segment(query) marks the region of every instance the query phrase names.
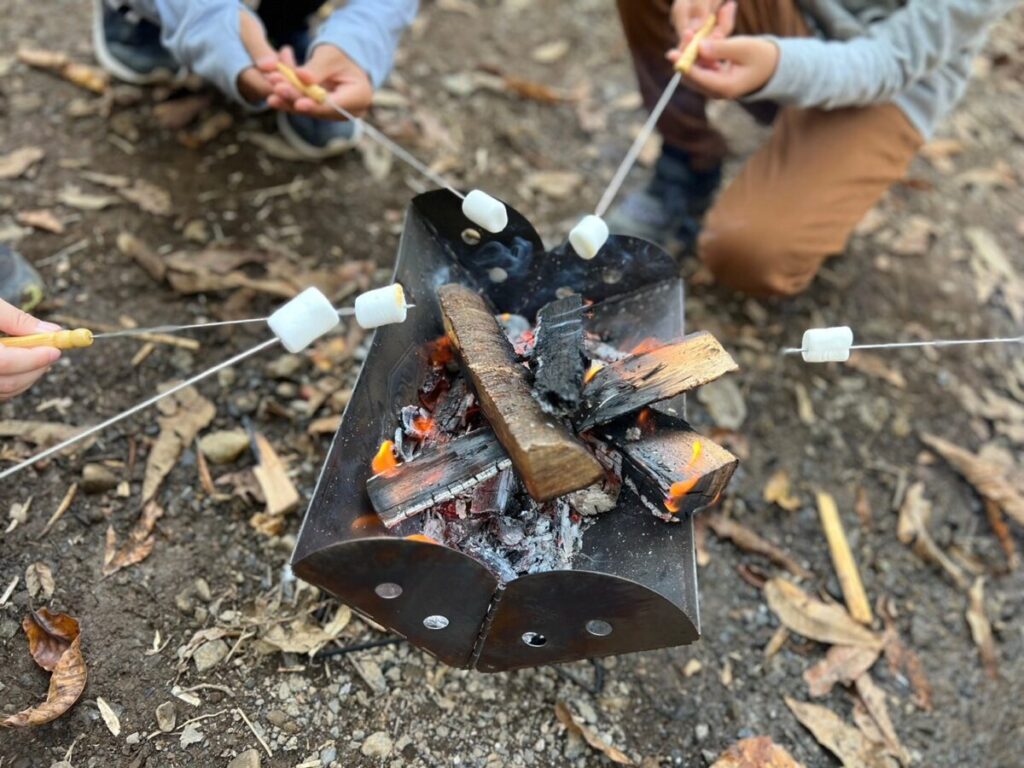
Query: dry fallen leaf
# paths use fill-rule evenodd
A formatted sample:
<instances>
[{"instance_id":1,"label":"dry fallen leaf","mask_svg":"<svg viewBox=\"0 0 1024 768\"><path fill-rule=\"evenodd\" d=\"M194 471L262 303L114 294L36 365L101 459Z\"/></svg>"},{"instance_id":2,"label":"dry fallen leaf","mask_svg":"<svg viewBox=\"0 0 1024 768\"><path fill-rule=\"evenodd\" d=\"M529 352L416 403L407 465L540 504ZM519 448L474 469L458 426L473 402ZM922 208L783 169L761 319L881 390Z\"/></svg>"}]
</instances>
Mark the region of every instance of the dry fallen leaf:
<instances>
[{"instance_id":1,"label":"dry fallen leaf","mask_svg":"<svg viewBox=\"0 0 1024 768\"><path fill-rule=\"evenodd\" d=\"M795 760L785 748L775 743L767 736L758 736L743 739L730 746L715 762L710 768L803 768L803 764Z\"/></svg>"},{"instance_id":2,"label":"dry fallen leaf","mask_svg":"<svg viewBox=\"0 0 1024 768\"><path fill-rule=\"evenodd\" d=\"M183 130L178 132L177 139L182 145L190 149L198 149L204 146L227 130L233 125L234 119L229 112L221 110L202 121L194 130L188 131Z\"/></svg>"},{"instance_id":3,"label":"dry fallen leaf","mask_svg":"<svg viewBox=\"0 0 1024 768\"><path fill-rule=\"evenodd\" d=\"M79 187L68 184L57 194L57 200L64 205L81 210L90 211L98 211L121 203L120 198L110 195L84 193Z\"/></svg>"},{"instance_id":4,"label":"dry fallen leaf","mask_svg":"<svg viewBox=\"0 0 1024 768\"><path fill-rule=\"evenodd\" d=\"M932 507L930 503L924 496L924 483L918 481L908 488L899 511L899 518L897 528L897 537L904 544L913 545L914 552L922 559L929 563L937 565L948 574L955 584L962 589L967 589L967 578L963 571L938 545L931 537L928 527L928 523Z\"/></svg>"},{"instance_id":5,"label":"dry fallen leaf","mask_svg":"<svg viewBox=\"0 0 1024 768\"><path fill-rule=\"evenodd\" d=\"M885 657L891 671L895 674L903 674L910 682L915 691L917 702L921 709L928 711L932 710L932 689L919 656L903 642L893 621L887 614L883 613L886 629L883 635L883 645Z\"/></svg>"},{"instance_id":6,"label":"dry fallen leaf","mask_svg":"<svg viewBox=\"0 0 1024 768\"><path fill-rule=\"evenodd\" d=\"M45 150L37 146L28 146L13 151L0 157L0 179L12 179L20 177L45 156Z\"/></svg>"},{"instance_id":7,"label":"dry fallen leaf","mask_svg":"<svg viewBox=\"0 0 1024 768\"><path fill-rule=\"evenodd\" d=\"M804 672L803 677L809 688L810 697L817 698L827 695L836 683L849 686L859 677L871 668L880 655L881 649L877 648L835 645L829 648L825 658Z\"/></svg>"},{"instance_id":8,"label":"dry fallen leaf","mask_svg":"<svg viewBox=\"0 0 1024 768\"><path fill-rule=\"evenodd\" d=\"M580 737L591 747L601 753L614 763L624 765L634 765L633 761L625 753L608 743L603 739L578 716L573 713L565 703L558 701L555 706L555 713L557 718L566 728L568 732Z\"/></svg>"},{"instance_id":9,"label":"dry fallen leaf","mask_svg":"<svg viewBox=\"0 0 1024 768\"><path fill-rule=\"evenodd\" d=\"M122 254L131 258L140 266L157 282L162 282L166 274L167 266L162 257L153 250L143 240L128 232L122 232L117 235L116 243L119 250Z\"/></svg>"},{"instance_id":10,"label":"dry fallen leaf","mask_svg":"<svg viewBox=\"0 0 1024 768\"><path fill-rule=\"evenodd\" d=\"M172 212L172 202L169 192L162 188L141 179L137 179L129 186L118 190L122 197L138 206L143 211L154 215L167 216Z\"/></svg>"},{"instance_id":11,"label":"dry fallen leaf","mask_svg":"<svg viewBox=\"0 0 1024 768\"><path fill-rule=\"evenodd\" d=\"M788 471L781 469L771 475L764 487L763 497L766 502L776 504L787 511L794 512L800 509L801 503L800 498L791 492L791 482Z\"/></svg>"},{"instance_id":12,"label":"dry fallen leaf","mask_svg":"<svg viewBox=\"0 0 1024 768\"><path fill-rule=\"evenodd\" d=\"M800 723L809 730L817 741L837 757L845 768L891 768L880 744L872 743L862 732L846 723L837 715L825 707L796 700L785 696L786 704Z\"/></svg>"},{"instance_id":13,"label":"dry fallen leaf","mask_svg":"<svg viewBox=\"0 0 1024 768\"><path fill-rule=\"evenodd\" d=\"M528 175L525 180L525 185L530 189L545 195L554 200L565 200L578 193L582 184L582 177L579 173L572 171L536 171Z\"/></svg>"},{"instance_id":14,"label":"dry fallen leaf","mask_svg":"<svg viewBox=\"0 0 1024 768\"><path fill-rule=\"evenodd\" d=\"M192 444L199 432L212 421L216 413L214 404L200 395L193 387L189 387L162 401L157 405L162 415L158 420L160 432L148 458L142 488L142 503L153 499L163 481L176 464L183 451Z\"/></svg>"},{"instance_id":15,"label":"dry fallen leaf","mask_svg":"<svg viewBox=\"0 0 1024 768\"><path fill-rule=\"evenodd\" d=\"M96 701L97 707L104 722L108 729L115 737L119 736L121 729L119 718L103 697L97 697Z\"/></svg>"},{"instance_id":16,"label":"dry fallen leaf","mask_svg":"<svg viewBox=\"0 0 1024 768\"><path fill-rule=\"evenodd\" d=\"M302 499L290 478L285 464L278 455L270 443L262 434L256 433L254 437L255 450L259 458L259 463L253 471L267 504L266 513L273 517L280 517L294 510Z\"/></svg>"},{"instance_id":17,"label":"dry fallen leaf","mask_svg":"<svg viewBox=\"0 0 1024 768\"><path fill-rule=\"evenodd\" d=\"M705 516L708 525L719 538L729 539L743 550L764 556L799 578L809 578L813 575L798 563L784 550L761 537L753 531L732 519L716 513Z\"/></svg>"},{"instance_id":18,"label":"dry fallen leaf","mask_svg":"<svg viewBox=\"0 0 1024 768\"><path fill-rule=\"evenodd\" d=\"M569 41L565 39L559 39L539 45L532 50L531 57L535 62L546 64L552 63L562 58L569 52L571 45Z\"/></svg>"},{"instance_id":19,"label":"dry fallen leaf","mask_svg":"<svg viewBox=\"0 0 1024 768\"><path fill-rule=\"evenodd\" d=\"M341 605L330 623L322 627L304 617L285 624L275 624L259 637L264 646L261 650L303 654L312 657L327 644L339 636L351 619L351 609Z\"/></svg>"},{"instance_id":20,"label":"dry fallen leaf","mask_svg":"<svg viewBox=\"0 0 1024 768\"><path fill-rule=\"evenodd\" d=\"M51 72L78 86L90 91L101 94L105 92L109 83L109 76L102 70L96 67L71 61L66 54L61 52L23 47L17 51L18 59L29 66Z\"/></svg>"},{"instance_id":21,"label":"dry fallen leaf","mask_svg":"<svg viewBox=\"0 0 1024 768\"><path fill-rule=\"evenodd\" d=\"M38 209L34 210L27 210L19 212L15 218L18 223L39 230L56 234L60 234L64 232L64 225L51 211L43 209Z\"/></svg>"},{"instance_id":22,"label":"dry fallen leaf","mask_svg":"<svg viewBox=\"0 0 1024 768\"><path fill-rule=\"evenodd\" d=\"M157 520L164 515L164 510L154 501L148 501L128 535L127 541L119 548L116 532L112 526L108 526L102 571L104 578L123 568L140 562L150 555L155 544L154 528Z\"/></svg>"},{"instance_id":23,"label":"dry fallen leaf","mask_svg":"<svg viewBox=\"0 0 1024 768\"><path fill-rule=\"evenodd\" d=\"M83 431L86 427L79 427L65 424L39 421L15 420L0 420L0 437L7 438L14 437L29 443L41 449L45 449L64 441ZM92 439L81 445L75 446L74 451L80 451L92 444Z\"/></svg>"},{"instance_id":24,"label":"dry fallen leaf","mask_svg":"<svg viewBox=\"0 0 1024 768\"><path fill-rule=\"evenodd\" d=\"M881 638L855 621L842 606L824 603L812 597L795 585L785 579L773 578L765 582L764 593L769 606L776 614L782 623L791 630L807 638L830 644L877 648L881 648Z\"/></svg>"},{"instance_id":25,"label":"dry fallen leaf","mask_svg":"<svg viewBox=\"0 0 1024 768\"><path fill-rule=\"evenodd\" d=\"M888 751L904 765L910 765L910 756L898 738L888 712L884 691L876 685L870 675L866 671L855 680L856 691ZM861 731L868 735L863 727Z\"/></svg>"},{"instance_id":26,"label":"dry fallen leaf","mask_svg":"<svg viewBox=\"0 0 1024 768\"><path fill-rule=\"evenodd\" d=\"M1000 244L991 232L979 227L968 227L964 233L972 247L973 258L970 263L976 278L974 282L976 295L980 303L988 303L996 292L1001 292L1004 305L1017 324L1024 323L1024 281L1016 273L1011 262Z\"/></svg>"},{"instance_id":27,"label":"dry fallen leaf","mask_svg":"<svg viewBox=\"0 0 1024 768\"><path fill-rule=\"evenodd\" d=\"M48 600L53 595L55 587L54 579L50 567L42 562L37 562L28 566L25 573L26 586L30 596L34 599L41 594L43 598Z\"/></svg>"},{"instance_id":28,"label":"dry fallen leaf","mask_svg":"<svg viewBox=\"0 0 1024 768\"><path fill-rule=\"evenodd\" d=\"M999 675L999 666L998 653L992 633L991 625L987 617L984 604L984 578L978 577L968 592L969 604L966 614L966 618L974 641L979 650L983 665L988 675L993 679L997 679Z\"/></svg>"},{"instance_id":29,"label":"dry fallen leaf","mask_svg":"<svg viewBox=\"0 0 1024 768\"><path fill-rule=\"evenodd\" d=\"M80 630L78 621L65 614L54 614L44 608L29 614L23 619L22 626L28 638L30 654L39 666L51 673L47 699L42 703L7 717L0 725L11 727L22 727L39 725L52 721L68 710L79 698L85 687L87 676L87 670L80 646Z\"/></svg>"},{"instance_id":30,"label":"dry fallen leaf","mask_svg":"<svg viewBox=\"0 0 1024 768\"><path fill-rule=\"evenodd\" d=\"M196 119L212 102L212 95L208 93L200 93L166 101L153 106L153 114L157 122L161 127L172 130L179 130L184 128Z\"/></svg>"},{"instance_id":31,"label":"dry fallen leaf","mask_svg":"<svg viewBox=\"0 0 1024 768\"><path fill-rule=\"evenodd\" d=\"M929 249L936 232L936 225L929 219L920 215L911 215L901 223L899 234L891 245L892 252L906 256L913 256L924 255Z\"/></svg>"},{"instance_id":32,"label":"dry fallen leaf","mask_svg":"<svg viewBox=\"0 0 1024 768\"><path fill-rule=\"evenodd\" d=\"M858 351L850 356L847 365L865 374L886 382L897 388L902 389L906 388L906 380L901 372L889 366L881 356L861 351Z\"/></svg>"},{"instance_id":33,"label":"dry fallen leaf","mask_svg":"<svg viewBox=\"0 0 1024 768\"><path fill-rule=\"evenodd\" d=\"M1024 526L1024 495L1016 491L1007 476L1008 470L1004 467L986 461L953 443L929 434L924 434L920 437L924 443L938 453L971 484L980 495L999 505L1002 510L1019 524Z\"/></svg>"}]
</instances>

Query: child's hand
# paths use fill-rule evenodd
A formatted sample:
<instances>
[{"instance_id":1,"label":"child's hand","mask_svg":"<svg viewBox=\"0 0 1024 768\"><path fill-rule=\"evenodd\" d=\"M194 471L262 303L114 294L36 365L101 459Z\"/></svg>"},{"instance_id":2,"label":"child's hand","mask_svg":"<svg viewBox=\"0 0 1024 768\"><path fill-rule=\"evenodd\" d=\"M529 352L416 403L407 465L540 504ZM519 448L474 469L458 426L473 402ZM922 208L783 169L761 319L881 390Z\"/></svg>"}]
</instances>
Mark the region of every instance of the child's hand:
<instances>
[{"instance_id":1,"label":"child's hand","mask_svg":"<svg viewBox=\"0 0 1024 768\"><path fill-rule=\"evenodd\" d=\"M261 102L273 93L273 85L264 73L274 68L278 59L277 54L267 40L265 31L259 20L249 11L243 9L240 13L240 34L242 42L254 62L254 66L245 69L238 76L238 89L243 98L254 104Z\"/></svg>"},{"instance_id":2,"label":"child's hand","mask_svg":"<svg viewBox=\"0 0 1024 768\"><path fill-rule=\"evenodd\" d=\"M367 74L339 48L329 44L320 44L314 50L308 62L302 67L296 67L293 52L287 48L281 50L281 61L296 69L297 76L307 84L319 84L329 92L332 101L358 117L366 113L373 100L373 87ZM339 114L329 107L301 94L279 73L272 71L275 65L263 68L273 85L273 93L268 99L268 104L275 109L296 112L323 119L342 119Z\"/></svg>"},{"instance_id":3,"label":"child's hand","mask_svg":"<svg viewBox=\"0 0 1024 768\"><path fill-rule=\"evenodd\" d=\"M690 86L712 98L737 99L755 92L765 86L774 74L778 64L780 55L778 47L768 40L759 37L741 36L728 39L706 40L700 44L700 59L686 77Z\"/></svg>"},{"instance_id":4,"label":"child's hand","mask_svg":"<svg viewBox=\"0 0 1024 768\"><path fill-rule=\"evenodd\" d=\"M20 394L30 387L62 355L58 349L46 347L21 349L22 348L10 348L0 345L0 401L8 400ZM5 302L0 299L0 331L12 336L19 336L59 330L60 326L40 321Z\"/></svg>"},{"instance_id":5,"label":"child's hand","mask_svg":"<svg viewBox=\"0 0 1024 768\"><path fill-rule=\"evenodd\" d=\"M723 0L674 0L671 11L672 22L679 37L679 47L669 52L668 58L674 62L695 34L705 23L708 15L716 14L716 25L710 34L710 38L726 38L734 31L737 6L736 1L732 0L723 3Z\"/></svg>"}]
</instances>

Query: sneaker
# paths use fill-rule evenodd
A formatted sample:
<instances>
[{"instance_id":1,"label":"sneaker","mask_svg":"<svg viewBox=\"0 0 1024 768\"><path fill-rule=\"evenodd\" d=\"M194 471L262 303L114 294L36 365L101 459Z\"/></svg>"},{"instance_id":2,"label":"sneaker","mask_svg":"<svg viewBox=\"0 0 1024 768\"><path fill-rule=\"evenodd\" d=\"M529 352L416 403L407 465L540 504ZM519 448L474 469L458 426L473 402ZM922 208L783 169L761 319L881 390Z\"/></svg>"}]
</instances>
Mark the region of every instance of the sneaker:
<instances>
[{"instance_id":1,"label":"sneaker","mask_svg":"<svg viewBox=\"0 0 1024 768\"><path fill-rule=\"evenodd\" d=\"M318 119L306 115L283 112L277 112L277 123L280 134L293 149L302 156L311 160L317 160L339 155L351 149L357 145L362 134L362 124L358 121L341 121Z\"/></svg>"},{"instance_id":2,"label":"sneaker","mask_svg":"<svg viewBox=\"0 0 1024 768\"><path fill-rule=\"evenodd\" d=\"M23 256L6 245L0 245L0 299L27 312L31 312L44 298L44 288L42 278Z\"/></svg>"},{"instance_id":3,"label":"sneaker","mask_svg":"<svg viewBox=\"0 0 1024 768\"><path fill-rule=\"evenodd\" d=\"M182 69L160 41L160 27L146 20L139 18L128 9L111 7L106 0L94 0L93 25L93 44L96 57L102 67L114 77L124 82L141 85L172 81L183 75Z\"/></svg>"},{"instance_id":4,"label":"sneaker","mask_svg":"<svg viewBox=\"0 0 1024 768\"><path fill-rule=\"evenodd\" d=\"M644 188L628 195L624 201L610 212L606 220L611 232L634 236L668 247L673 244L681 244L685 250L691 250L696 242L701 219L711 204L714 194L721 182L721 166L705 172L695 172L690 167L688 154L672 147L666 146L658 160L651 178Z\"/></svg>"}]
</instances>

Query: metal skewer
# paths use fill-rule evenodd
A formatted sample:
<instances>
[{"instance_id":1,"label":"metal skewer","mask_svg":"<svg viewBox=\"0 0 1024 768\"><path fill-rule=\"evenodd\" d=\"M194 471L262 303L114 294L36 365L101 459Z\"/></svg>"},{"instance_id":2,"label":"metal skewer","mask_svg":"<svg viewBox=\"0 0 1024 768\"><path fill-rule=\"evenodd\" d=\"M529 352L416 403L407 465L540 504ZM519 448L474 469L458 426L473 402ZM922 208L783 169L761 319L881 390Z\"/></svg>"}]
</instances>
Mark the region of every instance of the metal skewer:
<instances>
[{"instance_id":1,"label":"metal skewer","mask_svg":"<svg viewBox=\"0 0 1024 768\"><path fill-rule=\"evenodd\" d=\"M1024 336L1016 337L999 337L976 339L939 340L927 341L881 343L871 344L859 344L848 347L849 351L864 350L892 349L954 346L1014 343L1024 343ZM800 354L807 350L801 347L797 348L788 347L782 350L783 355Z\"/></svg>"}]
</instances>

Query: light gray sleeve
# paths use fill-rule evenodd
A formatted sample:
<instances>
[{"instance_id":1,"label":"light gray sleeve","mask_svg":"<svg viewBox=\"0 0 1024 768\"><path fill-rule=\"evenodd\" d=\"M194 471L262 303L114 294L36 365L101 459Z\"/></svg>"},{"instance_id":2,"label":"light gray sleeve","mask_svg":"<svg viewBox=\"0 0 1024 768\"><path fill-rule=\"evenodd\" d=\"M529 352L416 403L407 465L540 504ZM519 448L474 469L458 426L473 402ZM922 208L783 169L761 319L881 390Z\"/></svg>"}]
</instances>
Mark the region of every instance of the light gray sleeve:
<instances>
[{"instance_id":1,"label":"light gray sleeve","mask_svg":"<svg viewBox=\"0 0 1024 768\"><path fill-rule=\"evenodd\" d=\"M322 26L310 50L322 44L330 44L340 49L367 73L375 89L383 83L391 69L402 32L415 18L418 8L418 0L350 0L344 7L332 14Z\"/></svg>"},{"instance_id":2,"label":"light gray sleeve","mask_svg":"<svg viewBox=\"0 0 1024 768\"><path fill-rule=\"evenodd\" d=\"M989 26L1018 4L1018 0L910 0L907 5L884 20L871 26L866 34L846 41L828 41L812 38L780 38L768 36L779 48L781 54L776 72L765 86L745 100L771 100L800 107L839 108L891 101L894 96L954 59L962 56L980 43Z\"/></svg>"}]
</instances>

